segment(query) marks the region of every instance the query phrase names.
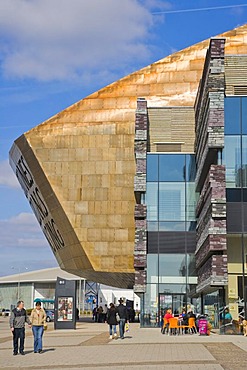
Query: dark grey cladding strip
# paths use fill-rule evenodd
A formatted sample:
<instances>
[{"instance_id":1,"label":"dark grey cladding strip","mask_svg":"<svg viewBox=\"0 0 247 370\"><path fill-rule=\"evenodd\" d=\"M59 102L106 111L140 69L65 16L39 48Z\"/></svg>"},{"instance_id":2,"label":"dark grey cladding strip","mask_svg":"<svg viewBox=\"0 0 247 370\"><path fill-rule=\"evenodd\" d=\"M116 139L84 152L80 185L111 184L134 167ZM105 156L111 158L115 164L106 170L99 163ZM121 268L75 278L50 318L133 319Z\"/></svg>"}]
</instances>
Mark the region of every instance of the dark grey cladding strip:
<instances>
[{"instance_id":1,"label":"dark grey cladding strip","mask_svg":"<svg viewBox=\"0 0 247 370\"><path fill-rule=\"evenodd\" d=\"M136 199L140 200L141 194L145 194L146 190L146 167L147 145L148 120L147 117L147 102L143 99L137 99L137 106L135 122L135 147L134 145L136 164L136 172L134 180L134 190L136 194ZM146 220L147 212L146 205L137 203L135 206L135 240L134 257L135 279L134 291L137 293L144 293L146 289L146 263L147 255L146 257L147 249L147 229Z\"/></svg>"}]
</instances>

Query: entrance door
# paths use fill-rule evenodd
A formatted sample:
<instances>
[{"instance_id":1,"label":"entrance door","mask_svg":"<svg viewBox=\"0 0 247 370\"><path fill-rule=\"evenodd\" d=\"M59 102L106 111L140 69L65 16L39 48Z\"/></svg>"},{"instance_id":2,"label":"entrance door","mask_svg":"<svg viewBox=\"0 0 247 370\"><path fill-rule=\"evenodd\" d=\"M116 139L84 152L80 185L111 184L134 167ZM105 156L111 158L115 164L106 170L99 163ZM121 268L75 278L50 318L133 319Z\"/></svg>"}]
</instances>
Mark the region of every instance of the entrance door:
<instances>
[{"instance_id":1,"label":"entrance door","mask_svg":"<svg viewBox=\"0 0 247 370\"><path fill-rule=\"evenodd\" d=\"M182 309L185 305L185 295L183 294L167 294L163 293L159 295L159 310L162 318L165 313L167 309L172 309L172 313L176 314L177 313L178 314L182 312Z\"/></svg>"}]
</instances>

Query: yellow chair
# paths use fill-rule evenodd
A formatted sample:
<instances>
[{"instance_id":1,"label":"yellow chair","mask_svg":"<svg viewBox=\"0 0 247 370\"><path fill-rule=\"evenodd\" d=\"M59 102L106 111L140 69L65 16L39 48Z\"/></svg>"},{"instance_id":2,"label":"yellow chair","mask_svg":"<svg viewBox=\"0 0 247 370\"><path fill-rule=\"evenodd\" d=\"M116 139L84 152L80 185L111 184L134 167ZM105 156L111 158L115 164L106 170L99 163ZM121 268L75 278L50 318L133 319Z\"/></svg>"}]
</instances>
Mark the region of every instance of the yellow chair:
<instances>
[{"instance_id":1,"label":"yellow chair","mask_svg":"<svg viewBox=\"0 0 247 370\"><path fill-rule=\"evenodd\" d=\"M169 321L169 333L172 334L173 332L173 330L175 330L175 334L179 334L179 330L180 326L178 324L178 319L176 318L170 318Z\"/></svg>"},{"instance_id":2,"label":"yellow chair","mask_svg":"<svg viewBox=\"0 0 247 370\"><path fill-rule=\"evenodd\" d=\"M193 331L195 333L197 333L197 329L195 323L195 318L191 317L193 318L189 318L188 324L188 328L190 331L192 335Z\"/></svg>"}]
</instances>

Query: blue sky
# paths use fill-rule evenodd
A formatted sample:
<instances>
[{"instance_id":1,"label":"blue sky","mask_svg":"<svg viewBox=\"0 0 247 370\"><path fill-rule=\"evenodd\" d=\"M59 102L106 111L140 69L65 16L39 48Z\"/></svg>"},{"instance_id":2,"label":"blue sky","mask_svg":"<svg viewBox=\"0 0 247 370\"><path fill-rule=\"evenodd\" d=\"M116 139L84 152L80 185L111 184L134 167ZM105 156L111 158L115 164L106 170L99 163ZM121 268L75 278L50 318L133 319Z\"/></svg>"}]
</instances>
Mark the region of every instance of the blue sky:
<instances>
[{"instance_id":1,"label":"blue sky","mask_svg":"<svg viewBox=\"0 0 247 370\"><path fill-rule=\"evenodd\" d=\"M57 266L57 263L21 190L8 164L8 153L13 141L23 133L70 105L114 81L128 74L183 48L241 25L247 23L247 0L176 0L172 1L152 0L17 0L1 0L0 5L0 77L1 81L0 96L0 257L0 276L36 269Z\"/></svg>"}]
</instances>

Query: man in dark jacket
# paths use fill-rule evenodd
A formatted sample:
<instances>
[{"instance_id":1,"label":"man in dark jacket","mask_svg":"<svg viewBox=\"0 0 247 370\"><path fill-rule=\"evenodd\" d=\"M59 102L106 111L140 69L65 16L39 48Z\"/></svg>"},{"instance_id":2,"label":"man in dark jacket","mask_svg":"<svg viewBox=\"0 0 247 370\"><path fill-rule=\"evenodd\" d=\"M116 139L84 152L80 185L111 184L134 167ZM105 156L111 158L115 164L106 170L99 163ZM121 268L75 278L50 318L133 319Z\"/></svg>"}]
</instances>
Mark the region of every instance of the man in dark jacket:
<instances>
[{"instance_id":1,"label":"man in dark jacket","mask_svg":"<svg viewBox=\"0 0 247 370\"><path fill-rule=\"evenodd\" d=\"M129 314L126 306L124 304L123 306L123 301L120 297L119 302L119 304L116 310L120 318L119 325L120 338L123 339L124 339L125 323L127 322L128 324L129 320Z\"/></svg>"},{"instance_id":2,"label":"man in dark jacket","mask_svg":"<svg viewBox=\"0 0 247 370\"><path fill-rule=\"evenodd\" d=\"M18 341L20 338L20 343L19 350L21 355L25 355L24 350L25 329L25 325L26 321L29 325L29 327L31 327L31 323L24 308L24 303L23 301L19 301L17 302L17 306L16 308L12 310L9 322L10 323L10 327L13 334L13 355L17 355L18 353Z\"/></svg>"}]
</instances>

